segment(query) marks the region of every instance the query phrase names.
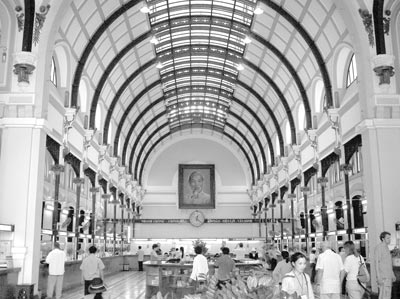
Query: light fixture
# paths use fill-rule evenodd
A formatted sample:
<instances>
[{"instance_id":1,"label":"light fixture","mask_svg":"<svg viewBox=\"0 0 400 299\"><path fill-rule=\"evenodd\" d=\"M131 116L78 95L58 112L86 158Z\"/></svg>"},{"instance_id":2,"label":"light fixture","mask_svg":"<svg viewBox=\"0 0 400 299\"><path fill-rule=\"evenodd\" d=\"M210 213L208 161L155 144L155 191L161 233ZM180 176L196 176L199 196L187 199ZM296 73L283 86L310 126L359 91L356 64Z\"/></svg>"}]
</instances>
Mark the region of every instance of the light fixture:
<instances>
[{"instance_id":1,"label":"light fixture","mask_svg":"<svg viewBox=\"0 0 400 299\"><path fill-rule=\"evenodd\" d=\"M150 40L150 43L157 45L159 42L158 38L157 38L154 34Z\"/></svg>"},{"instance_id":2,"label":"light fixture","mask_svg":"<svg viewBox=\"0 0 400 299\"><path fill-rule=\"evenodd\" d=\"M159 61L156 66L156 68L161 69L163 66L163 64Z\"/></svg>"},{"instance_id":3,"label":"light fixture","mask_svg":"<svg viewBox=\"0 0 400 299\"><path fill-rule=\"evenodd\" d=\"M252 41L249 36L246 35L244 39L243 40L244 43L247 44L251 43Z\"/></svg>"},{"instance_id":4,"label":"light fixture","mask_svg":"<svg viewBox=\"0 0 400 299\"><path fill-rule=\"evenodd\" d=\"M146 5L144 5L140 10L141 12L145 14L150 13L150 8Z\"/></svg>"},{"instance_id":5,"label":"light fixture","mask_svg":"<svg viewBox=\"0 0 400 299\"><path fill-rule=\"evenodd\" d=\"M13 232L14 230L14 225L6 224L0 224L0 231L2 231Z\"/></svg>"},{"instance_id":6,"label":"light fixture","mask_svg":"<svg viewBox=\"0 0 400 299\"><path fill-rule=\"evenodd\" d=\"M244 70L244 66L240 63L239 63L236 68L237 68L238 71L240 71Z\"/></svg>"},{"instance_id":7,"label":"light fixture","mask_svg":"<svg viewBox=\"0 0 400 299\"><path fill-rule=\"evenodd\" d=\"M5 47L3 47L3 51L1 60L2 60L3 63L6 62L7 54L7 48Z\"/></svg>"},{"instance_id":8,"label":"light fixture","mask_svg":"<svg viewBox=\"0 0 400 299\"><path fill-rule=\"evenodd\" d=\"M264 11L261 7L257 6L254 10L253 13L256 15L262 14Z\"/></svg>"}]
</instances>

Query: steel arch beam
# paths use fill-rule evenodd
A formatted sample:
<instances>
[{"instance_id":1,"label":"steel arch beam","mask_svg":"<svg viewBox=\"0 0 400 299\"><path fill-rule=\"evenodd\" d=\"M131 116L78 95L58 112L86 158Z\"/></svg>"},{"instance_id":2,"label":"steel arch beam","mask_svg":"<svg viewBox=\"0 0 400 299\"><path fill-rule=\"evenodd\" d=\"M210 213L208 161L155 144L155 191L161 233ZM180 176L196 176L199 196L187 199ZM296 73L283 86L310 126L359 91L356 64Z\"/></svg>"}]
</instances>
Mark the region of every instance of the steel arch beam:
<instances>
[{"instance_id":1,"label":"steel arch beam","mask_svg":"<svg viewBox=\"0 0 400 299\"><path fill-rule=\"evenodd\" d=\"M141 179L144 167L148 158L148 157L155 147L164 139L170 135L171 135L179 130L175 130L177 131L170 131L163 135L156 141L153 144L149 149L144 157L141 165L138 179L140 184L141 184ZM229 134L228 133L217 130L217 131L226 136L234 142L240 149L245 156L248 162L251 172L252 180L252 184L254 184L255 183L254 170L253 166L249 157L247 153L242 144L235 139ZM196 126L187 125L189 126L180 129L182 130L194 128L196 128ZM215 128L209 128L200 125L199 128L207 129L216 131ZM160 126L156 129L159 130ZM168 125L168 122L165 124Z\"/></svg>"},{"instance_id":2,"label":"steel arch beam","mask_svg":"<svg viewBox=\"0 0 400 299\"><path fill-rule=\"evenodd\" d=\"M137 176L138 165L139 165L141 155L145 148L147 144L156 133L154 133L162 129L158 127L150 134L146 140L142 145L137 156L136 163L133 162L134 156L138 143L143 135L152 124L156 121L163 116L167 115L167 111L163 111L158 114L154 117L143 127L141 131L137 136L134 144L132 148L129 160L129 168L131 173L133 174L135 179L139 178ZM258 171L258 177L260 174L260 170L258 162L257 157L250 143L244 134L231 124L227 123L226 125L235 131L246 143L253 155L254 160ZM253 130L249 131L251 132L260 148L260 152L262 152L262 146ZM133 173L132 170L132 167L133 163L135 165ZM245 122L239 117L239 121ZM207 126L205 123L201 125ZM166 123L169 124L168 120Z\"/></svg>"}]
</instances>

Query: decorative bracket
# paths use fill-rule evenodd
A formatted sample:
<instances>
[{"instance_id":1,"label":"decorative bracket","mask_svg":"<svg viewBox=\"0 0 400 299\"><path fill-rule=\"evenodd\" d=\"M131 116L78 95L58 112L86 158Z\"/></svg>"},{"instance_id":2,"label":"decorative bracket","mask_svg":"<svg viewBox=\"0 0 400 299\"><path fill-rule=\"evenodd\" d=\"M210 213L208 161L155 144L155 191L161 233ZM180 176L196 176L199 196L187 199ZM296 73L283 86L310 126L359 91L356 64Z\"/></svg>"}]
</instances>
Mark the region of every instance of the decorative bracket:
<instances>
[{"instance_id":1,"label":"decorative bracket","mask_svg":"<svg viewBox=\"0 0 400 299\"><path fill-rule=\"evenodd\" d=\"M361 17L366 31L368 35L368 38L370 46L373 47L374 45L374 28L373 24L372 15L373 14L369 13L368 9L359 9L359 13Z\"/></svg>"},{"instance_id":2,"label":"decorative bracket","mask_svg":"<svg viewBox=\"0 0 400 299\"><path fill-rule=\"evenodd\" d=\"M329 120L331 124L331 128L335 131L335 139L336 137L334 151L336 155L341 156L341 150L340 148L342 144L342 139L341 130L340 119L339 110L336 108L326 108L325 111Z\"/></svg>"},{"instance_id":3,"label":"decorative bracket","mask_svg":"<svg viewBox=\"0 0 400 299\"><path fill-rule=\"evenodd\" d=\"M40 34L44 24L46 17L47 13L49 12L50 6L49 4L46 6L43 5L39 7L39 12L40 13L36 12L35 24L34 28L33 41L35 44L36 46L39 41L40 35Z\"/></svg>"},{"instance_id":4,"label":"decorative bracket","mask_svg":"<svg viewBox=\"0 0 400 299\"><path fill-rule=\"evenodd\" d=\"M79 111L75 108L65 108L66 110L64 117L64 121L63 125L64 129L63 138L63 147L64 145L63 153L64 158L69 152L69 146L68 141L69 131L72 127L73 123L74 122L76 118L76 113Z\"/></svg>"}]
</instances>

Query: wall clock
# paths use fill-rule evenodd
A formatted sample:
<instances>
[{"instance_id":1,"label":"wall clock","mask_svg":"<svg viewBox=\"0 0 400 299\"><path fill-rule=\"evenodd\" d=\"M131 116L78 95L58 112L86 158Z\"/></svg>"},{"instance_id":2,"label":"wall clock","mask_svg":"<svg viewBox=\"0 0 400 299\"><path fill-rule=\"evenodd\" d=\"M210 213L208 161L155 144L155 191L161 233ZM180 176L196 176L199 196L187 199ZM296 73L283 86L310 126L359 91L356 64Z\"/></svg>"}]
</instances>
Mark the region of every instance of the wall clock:
<instances>
[{"instance_id":1,"label":"wall clock","mask_svg":"<svg viewBox=\"0 0 400 299\"><path fill-rule=\"evenodd\" d=\"M197 209L190 214L189 221L193 226L198 227L202 225L205 221L205 217L203 213Z\"/></svg>"}]
</instances>

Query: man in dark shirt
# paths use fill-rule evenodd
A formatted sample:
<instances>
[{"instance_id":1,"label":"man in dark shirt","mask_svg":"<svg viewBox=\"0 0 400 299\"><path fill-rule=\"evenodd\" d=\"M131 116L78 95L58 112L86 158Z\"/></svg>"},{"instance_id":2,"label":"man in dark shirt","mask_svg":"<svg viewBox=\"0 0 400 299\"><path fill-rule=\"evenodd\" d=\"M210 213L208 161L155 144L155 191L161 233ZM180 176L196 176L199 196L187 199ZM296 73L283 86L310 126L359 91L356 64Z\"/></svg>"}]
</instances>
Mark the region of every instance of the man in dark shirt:
<instances>
[{"instance_id":1,"label":"man in dark shirt","mask_svg":"<svg viewBox=\"0 0 400 299\"><path fill-rule=\"evenodd\" d=\"M222 288L221 285L225 285L228 282L230 282L231 275L230 275L233 270L235 263L232 259L229 254L230 252L229 248L223 246L222 250L222 254L217 260L214 264L218 267L218 271L217 273L218 281L217 286L220 290Z\"/></svg>"}]
</instances>

